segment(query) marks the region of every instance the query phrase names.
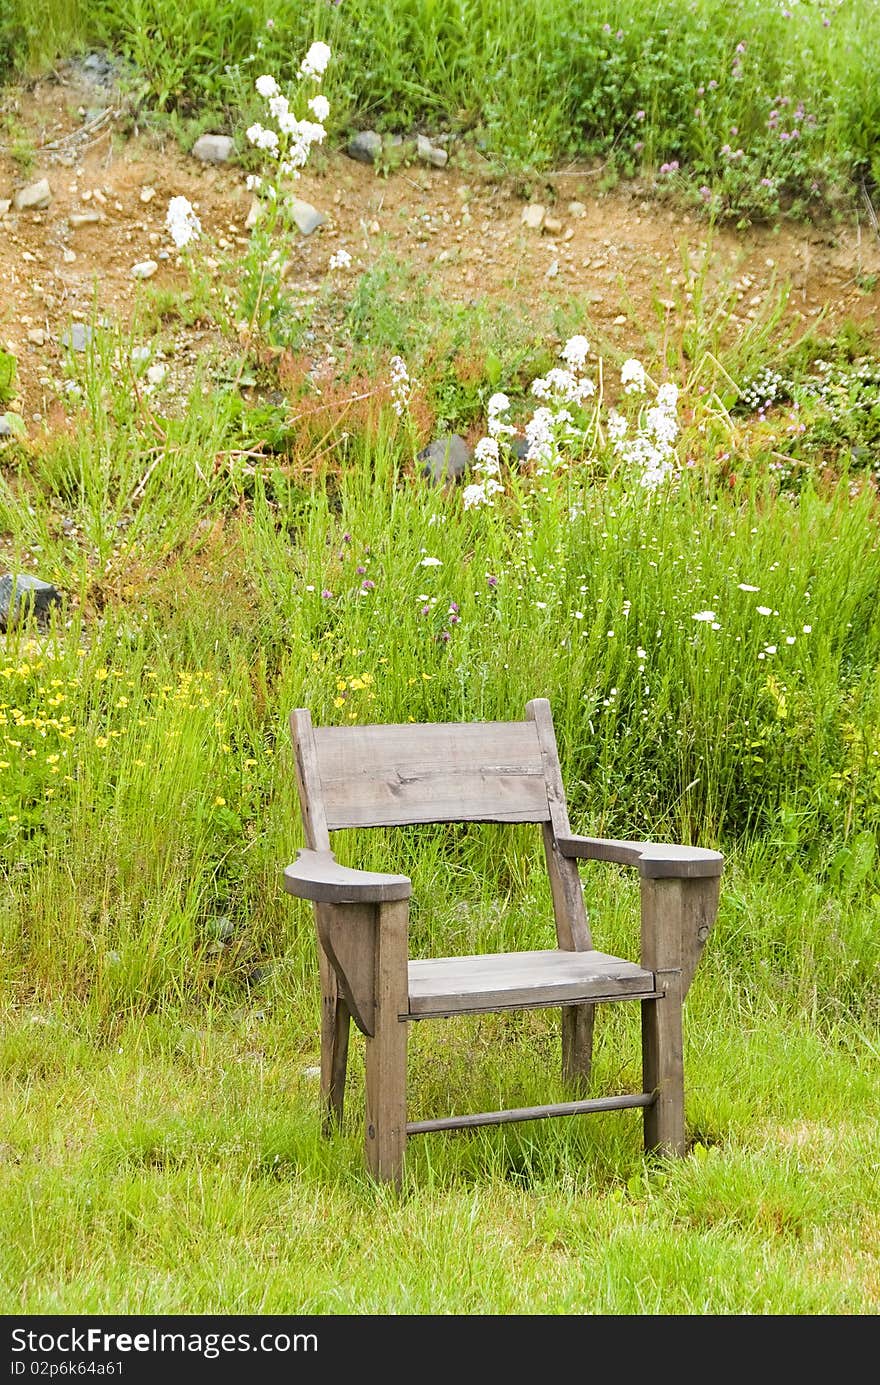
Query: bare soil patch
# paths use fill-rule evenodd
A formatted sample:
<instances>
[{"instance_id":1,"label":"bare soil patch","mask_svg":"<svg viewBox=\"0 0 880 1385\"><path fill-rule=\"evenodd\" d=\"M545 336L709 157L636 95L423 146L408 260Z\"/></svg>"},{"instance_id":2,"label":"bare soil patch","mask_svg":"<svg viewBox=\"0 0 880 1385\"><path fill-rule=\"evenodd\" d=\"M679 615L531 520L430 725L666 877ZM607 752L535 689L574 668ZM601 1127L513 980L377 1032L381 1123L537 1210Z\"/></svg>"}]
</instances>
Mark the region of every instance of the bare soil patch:
<instances>
[{"instance_id":1,"label":"bare soil patch","mask_svg":"<svg viewBox=\"0 0 880 1385\"><path fill-rule=\"evenodd\" d=\"M304 172L295 191L325 214L326 224L296 243L290 270L291 285L308 294L325 283L331 254L342 247L352 255L352 274L366 270L388 251L430 277L436 291L454 300L507 302L520 313L539 303L583 301L597 333L625 353L639 355L647 325L670 324L687 308L688 272L705 264L708 286L735 288L732 326L754 317L779 285L791 284L787 315L806 324L822 318L830 329L845 319L874 324L880 319L880 239L869 224L712 230L697 218L665 206L636 185L599 195L592 171L572 168L547 175L540 188L552 225L537 231L522 225L523 198L516 188L453 155L445 169L408 165L384 176L339 152L321 151L320 164ZM169 198L182 193L191 200L215 245L226 254L247 247L250 198L240 166L207 165L148 134L125 133L113 89L92 82L80 65L69 64L41 83L0 94L19 154L0 136L0 203L43 176L53 192L46 209L0 214L0 337L18 357L20 406L31 433L57 419L64 334L76 320L129 321L144 287L131 273L136 262L158 260L151 285L183 287L186 279L164 225ZM175 334L175 358L192 363L212 340L212 324L200 322ZM28 168L22 168L21 147L33 150ZM98 220L77 222L91 212Z\"/></svg>"}]
</instances>

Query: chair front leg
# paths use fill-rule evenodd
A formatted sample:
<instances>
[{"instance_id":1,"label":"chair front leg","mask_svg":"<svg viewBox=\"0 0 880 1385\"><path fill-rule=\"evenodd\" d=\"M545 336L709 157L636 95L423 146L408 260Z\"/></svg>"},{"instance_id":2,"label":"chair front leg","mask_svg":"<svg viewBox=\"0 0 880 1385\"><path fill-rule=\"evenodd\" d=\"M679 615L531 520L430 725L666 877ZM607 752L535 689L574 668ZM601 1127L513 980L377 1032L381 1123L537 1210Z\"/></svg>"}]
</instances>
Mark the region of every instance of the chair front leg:
<instances>
[{"instance_id":1,"label":"chair front leg","mask_svg":"<svg viewBox=\"0 0 880 1385\"><path fill-rule=\"evenodd\" d=\"M675 1155L686 1153L682 1011L684 988L682 969L682 925L686 914L689 888L703 883L672 878L642 879L641 886L641 954L643 967L654 972L659 998L642 1002L642 1044L643 1090L654 1094L654 1103L644 1109L644 1145L646 1150Z\"/></svg>"},{"instance_id":2,"label":"chair front leg","mask_svg":"<svg viewBox=\"0 0 880 1385\"><path fill-rule=\"evenodd\" d=\"M375 1027L372 1037L367 1037L365 1056L366 1102L365 1148L367 1165L374 1177L400 1185L402 1180L406 1137L406 1082L408 1021L400 1017L408 1014L408 899L378 906L375 999Z\"/></svg>"}]
</instances>

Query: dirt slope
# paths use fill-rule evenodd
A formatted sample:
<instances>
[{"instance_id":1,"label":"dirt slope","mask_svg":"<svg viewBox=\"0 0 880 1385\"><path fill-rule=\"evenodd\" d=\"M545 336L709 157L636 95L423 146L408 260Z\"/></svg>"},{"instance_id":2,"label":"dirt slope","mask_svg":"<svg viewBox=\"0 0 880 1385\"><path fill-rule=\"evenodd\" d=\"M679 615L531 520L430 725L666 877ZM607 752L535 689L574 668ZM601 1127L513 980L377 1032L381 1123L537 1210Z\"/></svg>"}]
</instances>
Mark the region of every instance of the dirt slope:
<instances>
[{"instance_id":1,"label":"dirt slope","mask_svg":"<svg viewBox=\"0 0 880 1385\"><path fill-rule=\"evenodd\" d=\"M585 302L596 331L629 354L639 355L644 326L668 314L672 324L687 291L684 257L696 268L708 254L708 281L736 286L735 320L754 316L774 284L791 283L788 312L808 320L826 312L831 323L849 318L880 323L880 238L867 221L836 228L791 227L713 232L697 219L665 208L636 187L599 195L594 172L566 169L549 176L539 192L550 219L550 229L530 230L522 224L523 196L454 155L442 170L411 164L386 177L338 152L322 153L320 166L303 173L296 192L327 215L326 223L296 245L290 281L306 291L324 283L331 254L342 246L353 256L352 274L368 267L386 250L430 273L437 290L458 299L497 298L522 307L542 298ZM29 431L51 424L60 387L61 337L74 320L90 321L93 314L127 320L143 287L131 274L134 264L152 258L160 265L150 283L170 287L185 282L163 222L170 197L182 193L196 205L204 227L223 254L247 244L246 219L251 203L243 172L235 164L209 165L142 134L122 135L121 105L111 85L94 79L80 62L27 89L0 93L7 135L0 130L0 210L17 190L45 176L53 193L48 208L0 213L0 337L19 357L19 395ZM181 354L196 357L210 333L198 324ZM13 157L12 143L33 150L27 171ZM75 219L91 212L101 219L78 225Z\"/></svg>"}]
</instances>

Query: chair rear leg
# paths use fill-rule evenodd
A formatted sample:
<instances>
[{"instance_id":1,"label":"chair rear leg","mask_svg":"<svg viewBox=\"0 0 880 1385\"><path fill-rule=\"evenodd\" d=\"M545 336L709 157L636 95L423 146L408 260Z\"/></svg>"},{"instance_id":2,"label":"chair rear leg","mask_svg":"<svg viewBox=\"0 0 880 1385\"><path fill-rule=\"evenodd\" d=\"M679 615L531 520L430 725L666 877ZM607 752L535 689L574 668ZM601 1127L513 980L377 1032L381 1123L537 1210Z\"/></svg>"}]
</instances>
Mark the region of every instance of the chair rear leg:
<instances>
[{"instance_id":1,"label":"chair rear leg","mask_svg":"<svg viewBox=\"0 0 880 1385\"><path fill-rule=\"evenodd\" d=\"M642 1001L642 1053L644 1090L655 1094L654 1104L644 1108L644 1150L679 1156L686 1154L684 1093L682 1009L680 974L669 976L665 992L658 1000Z\"/></svg>"},{"instance_id":2,"label":"chair rear leg","mask_svg":"<svg viewBox=\"0 0 880 1385\"><path fill-rule=\"evenodd\" d=\"M562 1078L566 1087L579 1097L586 1097L589 1089L591 1072L595 1006L587 1004L562 1007Z\"/></svg>"},{"instance_id":3,"label":"chair rear leg","mask_svg":"<svg viewBox=\"0 0 880 1385\"><path fill-rule=\"evenodd\" d=\"M327 1137L334 1127L342 1122L350 1029L350 1013L347 1003L339 992L338 982L335 972L324 951L319 944L322 1003L321 1026L321 1089L322 1133Z\"/></svg>"}]
</instances>

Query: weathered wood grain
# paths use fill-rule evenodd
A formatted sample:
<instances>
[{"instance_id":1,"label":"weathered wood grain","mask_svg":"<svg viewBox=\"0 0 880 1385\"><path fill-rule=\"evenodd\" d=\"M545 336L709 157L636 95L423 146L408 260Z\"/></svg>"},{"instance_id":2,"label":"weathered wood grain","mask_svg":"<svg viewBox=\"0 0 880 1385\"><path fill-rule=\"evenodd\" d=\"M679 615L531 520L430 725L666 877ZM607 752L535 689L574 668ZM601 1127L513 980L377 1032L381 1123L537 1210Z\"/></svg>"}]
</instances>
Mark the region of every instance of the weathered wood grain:
<instances>
[{"instance_id":1,"label":"weathered wood grain","mask_svg":"<svg viewBox=\"0 0 880 1385\"><path fill-rule=\"evenodd\" d=\"M409 1002L406 1014L413 1019L515 1008L546 1008L589 1001L641 998L655 993L654 974L637 965L594 950L587 952L549 950L412 960L409 964Z\"/></svg>"},{"instance_id":2,"label":"weathered wood grain","mask_svg":"<svg viewBox=\"0 0 880 1385\"><path fill-rule=\"evenodd\" d=\"M417 724L317 728L314 732L323 801L329 829L454 821L541 822L550 820L542 759L534 726L525 723Z\"/></svg>"},{"instance_id":3,"label":"weathered wood grain","mask_svg":"<svg viewBox=\"0 0 880 1385\"><path fill-rule=\"evenodd\" d=\"M654 1098L650 1092L602 1098L597 1098L525 1108L509 1108L500 1111L424 1120L407 1123L407 1134L431 1133L540 1119L646 1107L652 1105Z\"/></svg>"},{"instance_id":4,"label":"weathered wood grain","mask_svg":"<svg viewBox=\"0 0 880 1385\"><path fill-rule=\"evenodd\" d=\"M723 856L715 850L665 843L636 842L610 839L602 839L563 833L557 839L560 851L567 857L604 861L637 867L644 878L695 878L720 876L723 868Z\"/></svg>"},{"instance_id":5,"label":"weathered wood grain","mask_svg":"<svg viewBox=\"0 0 880 1385\"><path fill-rule=\"evenodd\" d=\"M319 903L379 903L411 897L412 886L408 877L398 875L363 871L346 867L337 862L331 851L320 852L300 849L295 862L284 869L284 888L292 895Z\"/></svg>"},{"instance_id":6,"label":"weathered wood grain","mask_svg":"<svg viewBox=\"0 0 880 1385\"><path fill-rule=\"evenodd\" d=\"M641 882L641 945L643 965L654 973L660 998L642 1002L643 1089L655 1093L656 1101L644 1112L644 1149L672 1155L683 1155L686 1151L682 1016L682 896L688 882L674 879L650 880Z\"/></svg>"},{"instance_id":7,"label":"weathered wood grain","mask_svg":"<svg viewBox=\"0 0 880 1385\"><path fill-rule=\"evenodd\" d=\"M569 818L549 700L541 698L527 702L526 715L536 725L547 790L550 821L542 825L543 846L551 890L558 944L561 949L583 951L592 949L592 940L581 882L576 862L563 856L558 848L558 838L570 834ZM595 1012L592 1004L579 1007L567 1006L562 1013L562 1076L569 1088L582 1094L588 1090L591 1073Z\"/></svg>"},{"instance_id":8,"label":"weathered wood grain","mask_svg":"<svg viewBox=\"0 0 880 1385\"><path fill-rule=\"evenodd\" d=\"M402 1179L406 1137L407 1024L399 1018L407 1003L408 901L404 900L378 905L374 1035L366 1040L365 1066L366 1106L365 1149L368 1168L376 1178L399 1185Z\"/></svg>"}]
</instances>

